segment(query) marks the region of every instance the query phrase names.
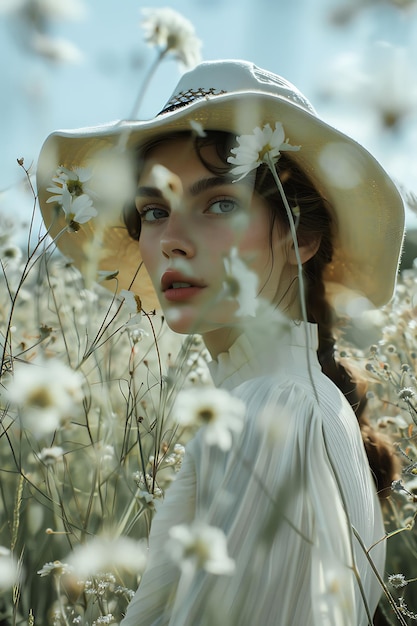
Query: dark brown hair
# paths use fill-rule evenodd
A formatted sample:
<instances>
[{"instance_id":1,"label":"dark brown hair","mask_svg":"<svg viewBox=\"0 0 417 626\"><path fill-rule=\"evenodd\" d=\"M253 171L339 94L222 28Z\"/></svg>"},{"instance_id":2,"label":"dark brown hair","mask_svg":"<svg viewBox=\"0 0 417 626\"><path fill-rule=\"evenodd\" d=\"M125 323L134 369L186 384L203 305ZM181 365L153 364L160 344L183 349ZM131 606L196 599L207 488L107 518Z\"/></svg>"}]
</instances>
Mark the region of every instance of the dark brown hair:
<instances>
[{"instance_id":1,"label":"dark brown hair","mask_svg":"<svg viewBox=\"0 0 417 626\"><path fill-rule=\"evenodd\" d=\"M366 386L359 381L355 381L352 375L335 357L335 339L333 333L335 320L333 310L325 296L325 289L323 277L326 266L331 262L333 254L333 231L336 226L332 218L332 210L326 199L321 196L307 176L286 153L280 155L276 166L286 197L295 217L298 241L307 242L314 239L321 242L314 256L304 264L305 293L308 321L318 324L319 337L318 358L324 373L331 379L347 398L357 417L367 455L378 493L381 499L389 495L392 481L398 476L400 464L388 439L373 429L366 414ZM209 171L217 175L228 175L231 167L227 161L231 148L236 145L236 137L228 133L217 131L210 131L203 137L195 137L195 149L201 161ZM286 210L271 171L267 165L262 165L257 168L254 178L254 190L268 202L271 210L271 251L273 254L272 241L272 230L276 222L288 232L289 226ZM140 235L140 219L135 207L125 207L124 220L129 233L137 241ZM153 142L138 151L138 164L142 163L147 154L160 143L190 135L190 133L177 133ZM219 158L220 166L206 160L203 153L206 146L213 146Z\"/></svg>"}]
</instances>

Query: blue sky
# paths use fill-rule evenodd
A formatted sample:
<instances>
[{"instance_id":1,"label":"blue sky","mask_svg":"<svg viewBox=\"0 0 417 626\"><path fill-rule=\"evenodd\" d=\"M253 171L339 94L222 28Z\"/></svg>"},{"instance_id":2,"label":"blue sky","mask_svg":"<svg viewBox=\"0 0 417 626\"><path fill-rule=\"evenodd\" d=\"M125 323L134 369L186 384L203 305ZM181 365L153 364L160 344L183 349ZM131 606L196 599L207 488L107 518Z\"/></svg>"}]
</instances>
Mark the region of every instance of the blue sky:
<instances>
[{"instance_id":1,"label":"blue sky","mask_svg":"<svg viewBox=\"0 0 417 626\"><path fill-rule=\"evenodd\" d=\"M368 104L369 86L383 75L394 51L402 50L406 64L417 66L417 11L412 7L407 11L400 10L387 1L360 10L343 26L332 24L330 17L340 7L360 5L358 0L332 0L176 0L170 3L154 0L146 4L135 0L84 0L87 15L81 20L52 23L50 34L68 39L81 51L82 59L76 64L55 64L25 50L14 19L1 11L7 0L0 0L0 46L2 50L0 112L1 151L0 156L0 190L13 186L22 176L15 159L24 156L26 166L35 161L43 141L54 129L92 125L126 117L131 109L144 72L154 59L155 51L144 44L140 22L140 8L170 6L191 20L203 42L202 55L204 59L225 58L246 58L267 69L277 72L296 84L312 101L321 116L358 140L371 150L400 184L417 192L415 147L417 136L417 117L413 109L395 130L382 127L375 112ZM168 98L182 72L177 62L169 60L160 67L151 84L143 103L140 118L152 117ZM413 77L406 74L400 85L388 87L378 96L380 100L392 98L394 90L401 91ZM3 193L0 197L0 210L10 210L9 202Z\"/></svg>"}]
</instances>

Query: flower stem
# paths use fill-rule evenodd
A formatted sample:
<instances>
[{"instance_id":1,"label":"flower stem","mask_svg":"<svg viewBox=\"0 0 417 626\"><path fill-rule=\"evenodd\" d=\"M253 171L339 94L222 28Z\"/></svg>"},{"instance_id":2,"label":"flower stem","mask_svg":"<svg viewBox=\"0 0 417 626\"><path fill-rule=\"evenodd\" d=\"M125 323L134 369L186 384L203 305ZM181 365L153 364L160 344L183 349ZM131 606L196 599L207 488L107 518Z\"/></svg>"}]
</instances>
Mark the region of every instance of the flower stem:
<instances>
[{"instance_id":1,"label":"flower stem","mask_svg":"<svg viewBox=\"0 0 417 626\"><path fill-rule=\"evenodd\" d=\"M307 325L308 321L304 285L303 268L299 250L296 228L292 211L287 200L281 181L275 167L275 165L270 155L266 153L264 160L270 169L279 191L285 207L289 223L291 235L293 240L298 272L299 290L300 302L302 318L305 325L305 334L307 353L307 365L310 379L315 397L318 403L319 400L312 374L310 354L310 339Z\"/></svg>"},{"instance_id":2,"label":"flower stem","mask_svg":"<svg viewBox=\"0 0 417 626\"><path fill-rule=\"evenodd\" d=\"M138 118L139 109L151 79L157 68L170 48L167 47L160 50L158 55L150 67L142 83L128 119L133 120ZM129 128L124 128L120 134L119 139L116 147L122 152L125 150L131 133ZM118 124L122 124L121 120Z\"/></svg>"},{"instance_id":3,"label":"flower stem","mask_svg":"<svg viewBox=\"0 0 417 626\"><path fill-rule=\"evenodd\" d=\"M161 62L165 56L168 51L168 47L159 50L158 55L150 67L142 83L131 111L130 115L128 119L132 120L134 119L138 119L139 110L143 100L143 98L149 85L150 81L158 66Z\"/></svg>"},{"instance_id":4,"label":"flower stem","mask_svg":"<svg viewBox=\"0 0 417 626\"><path fill-rule=\"evenodd\" d=\"M55 588L57 595L60 612L64 622L65 626L69 626L69 623L66 614L65 608L62 600L61 591L61 585L60 578L61 580L61 575L54 575Z\"/></svg>"}]
</instances>

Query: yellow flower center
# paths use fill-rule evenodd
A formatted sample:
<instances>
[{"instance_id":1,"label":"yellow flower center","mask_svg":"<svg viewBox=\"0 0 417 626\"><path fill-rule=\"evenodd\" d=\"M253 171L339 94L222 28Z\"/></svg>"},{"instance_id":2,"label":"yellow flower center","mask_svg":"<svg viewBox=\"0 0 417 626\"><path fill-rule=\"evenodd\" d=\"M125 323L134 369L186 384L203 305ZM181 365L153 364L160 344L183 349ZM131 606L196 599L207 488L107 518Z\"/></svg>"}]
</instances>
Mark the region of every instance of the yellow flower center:
<instances>
[{"instance_id":1,"label":"yellow flower center","mask_svg":"<svg viewBox=\"0 0 417 626\"><path fill-rule=\"evenodd\" d=\"M40 387L36 388L31 392L26 401L28 405L40 408L47 408L54 405L54 400L49 390L45 387Z\"/></svg>"},{"instance_id":2,"label":"yellow flower center","mask_svg":"<svg viewBox=\"0 0 417 626\"><path fill-rule=\"evenodd\" d=\"M210 406L206 406L208 407L202 407L198 412L198 416L200 421L205 423L209 423L215 419L215 414L213 410Z\"/></svg>"},{"instance_id":3,"label":"yellow flower center","mask_svg":"<svg viewBox=\"0 0 417 626\"><path fill-rule=\"evenodd\" d=\"M167 50L174 50L178 48L179 46L180 41L178 35L173 33L170 33L167 38Z\"/></svg>"},{"instance_id":4,"label":"yellow flower center","mask_svg":"<svg viewBox=\"0 0 417 626\"><path fill-rule=\"evenodd\" d=\"M196 538L193 543L186 548L184 552L184 558L195 558L197 562L197 567L204 567L205 563L206 563L210 556L210 551L208 546L206 542L200 538Z\"/></svg>"},{"instance_id":5,"label":"yellow flower center","mask_svg":"<svg viewBox=\"0 0 417 626\"><path fill-rule=\"evenodd\" d=\"M67 182L67 186L69 193L73 196L79 196L83 194L83 190L82 183L78 180L68 180Z\"/></svg>"},{"instance_id":6,"label":"yellow flower center","mask_svg":"<svg viewBox=\"0 0 417 626\"><path fill-rule=\"evenodd\" d=\"M268 143L266 143L258 153L258 161L263 162L264 162L266 155L272 150L272 146Z\"/></svg>"}]
</instances>

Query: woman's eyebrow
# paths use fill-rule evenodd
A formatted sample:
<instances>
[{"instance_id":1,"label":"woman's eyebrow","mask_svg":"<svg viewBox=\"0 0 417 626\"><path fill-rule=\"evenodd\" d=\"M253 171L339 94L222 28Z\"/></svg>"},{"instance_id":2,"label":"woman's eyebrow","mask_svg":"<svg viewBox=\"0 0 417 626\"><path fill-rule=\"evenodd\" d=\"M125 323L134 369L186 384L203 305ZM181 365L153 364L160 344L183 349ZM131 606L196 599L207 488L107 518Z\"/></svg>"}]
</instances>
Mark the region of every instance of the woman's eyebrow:
<instances>
[{"instance_id":1,"label":"woman's eyebrow","mask_svg":"<svg viewBox=\"0 0 417 626\"><path fill-rule=\"evenodd\" d=\"M190 195L195 196L200 194L215 187L229 185L234 181L231 177L223 176L216 176L214 177L204 178L200 179L195 182L190 186L189 191Z\"/></svg>"},{"instance_id":2,"label":"woman's eyebrow","mask_svg":"<svg viewBox=\"0 0 417 626\"><path fill-rule=\"evenodd\" d=\"M147 197L155 197L162 198L163 194L160 188L147 186L142 186L137 188L136 192L136 196Z\"/></svg>"},{"instance_id":3,"label":"woman's eyebrow","mask_svg":"<svg viewBox=\"0 0 417 626\"><path fill-rule=\"evenodd\" d=\"M196 196L215 187L229 185L233 183L233 178L225 176L213 176L215 177L203 178L198 180L191 185L189 189L190 196ZM154 186L139 186L136 192L136 197L152 197L163 198L164 196L162 189Z\"/></svg>"}]
</instances>

